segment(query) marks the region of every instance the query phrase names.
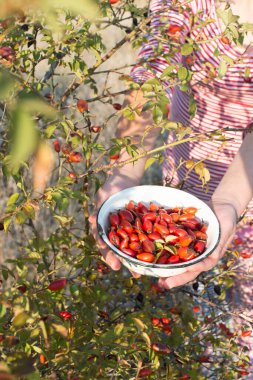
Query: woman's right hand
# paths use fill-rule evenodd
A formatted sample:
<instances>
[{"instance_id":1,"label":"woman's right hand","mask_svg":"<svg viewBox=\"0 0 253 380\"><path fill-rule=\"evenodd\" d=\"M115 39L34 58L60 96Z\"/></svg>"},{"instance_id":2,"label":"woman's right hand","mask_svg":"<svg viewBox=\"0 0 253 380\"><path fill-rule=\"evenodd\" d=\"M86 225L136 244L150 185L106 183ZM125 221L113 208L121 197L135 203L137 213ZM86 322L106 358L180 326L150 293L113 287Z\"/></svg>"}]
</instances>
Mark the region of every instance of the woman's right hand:
<instances>
[{"instance_id":1,"label":"woman's right hand","mask_svg":"<svg viewBox=\"0 0 253 380\"><path fill-rule=\"evenodd\" d=\"M108 247L104 241L103 241L99 235L97 228L97 214L100 207L103 203L108 197L109 196L113 194L113 191L112 193L108 195L108 193L101 188L98 192L96 196L96 204L95 209L93 213L89 218L92 233L97 243L98 248L105 260L108 265L114 270L118 270L122 267L120 261ZM115 188L115 192L117 191Z\"/></svg>"},{"instance_id":2,"label":"woman's right hand","mask_svg":"<svg viewBox=\"0 0 253 380\"><path fill-rule=\"evenodd\" d=\"M106 262L112 269L118 271L121 267L121 262L109 248L99 235L97 228L97 214L101 206L106 199L117 192L122 190L127 186L119 187L121 188L115 187L111 187L113 186L107 184L99 190L96 196L96 205L95 209L93 213L89 218L92 233L97 243L99 250L104 258ZM139 278L140 274L130 271L134 278Z\"/></svg>"}]
</instances>

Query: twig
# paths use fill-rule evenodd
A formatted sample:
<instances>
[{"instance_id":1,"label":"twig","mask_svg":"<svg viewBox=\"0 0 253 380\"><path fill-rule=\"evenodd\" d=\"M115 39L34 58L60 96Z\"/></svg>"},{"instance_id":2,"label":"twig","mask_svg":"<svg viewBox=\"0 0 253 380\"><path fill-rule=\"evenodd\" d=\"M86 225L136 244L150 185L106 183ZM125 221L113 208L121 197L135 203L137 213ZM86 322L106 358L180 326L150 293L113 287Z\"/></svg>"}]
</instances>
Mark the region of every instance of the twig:
<instances>
[{"instance_id":1,"label":"twig","mask_svg":"<svg viewBox=\"0 0 253 380\"><path fill-rule=\"evenodd\" d=\"M164 145L151 150L146 152L141 153L132 158L126 160L114 165L108 164L109 165L104 165L90 171L88 171L80 175L79 178L82 178L88 175L95 173L95 174L104 170L114 169L116 168L120 168L126 165L134 162L140 159L162 151L175 146L188 142L192 141L196 141L199 139L203 141L204 138L204 140L208 140L212 137L207 135L207 133L199 133L192 137L187 138L167 144ZM210 131L210 135L216 132L218 130Z\"/></svg>"},{"instance_id":2,"label":"twig","mask_svg":"<svg viewBox=\"0 0 253 380\"><path fill-rule=\"evenodd\" d=\"M197 294L191 292L185 289L180 289L178 290L182 292L191 296L196 297L203 302L215 308L219 309L222 313L227 314L240 319L244 320L253 325L253 318L247 316L243 314L239 314L239 315L236 313L231 311L225 310L221 307L213 302L208 300Z\"/></svg>"}]
</instances>

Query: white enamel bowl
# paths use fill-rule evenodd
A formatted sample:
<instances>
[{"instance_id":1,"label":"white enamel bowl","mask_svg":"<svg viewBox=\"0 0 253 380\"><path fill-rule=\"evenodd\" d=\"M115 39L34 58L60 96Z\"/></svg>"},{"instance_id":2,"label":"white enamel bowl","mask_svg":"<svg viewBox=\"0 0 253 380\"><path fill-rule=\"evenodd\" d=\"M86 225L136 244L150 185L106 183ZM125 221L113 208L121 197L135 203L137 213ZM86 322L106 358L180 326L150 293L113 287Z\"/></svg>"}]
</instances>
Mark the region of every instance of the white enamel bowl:
<instances>
[{"instance_id":1,"label":"white enamel bowl","mask_svg":"<svg viewBox=\"0 0 253 380\"><path fill-rule=\"evenodd\" d=\"M99 234L104 241L126 267L131 270L140 274L156 277L168 277L177 275L186 272L186 268L201 261L211 254L218 245L220 237L220 228L218 220L214 213L207 204L200 200L196 197L184 191L173 188L161 186L144 185L128 188L113 195L104 202L99 211L97 218L97 225ZM198 209L196 216L208 223L207 236L208 236L206 249L204 253L198 257L188 262L173 264L156 264L143 262L129 256L124 253L111 244L107 236L109 225L109 213L115 211L124 207L132 199L135 203L142 202L148 206L151 201L165 207L195 207Z\"/></svg>"}]
</instances>

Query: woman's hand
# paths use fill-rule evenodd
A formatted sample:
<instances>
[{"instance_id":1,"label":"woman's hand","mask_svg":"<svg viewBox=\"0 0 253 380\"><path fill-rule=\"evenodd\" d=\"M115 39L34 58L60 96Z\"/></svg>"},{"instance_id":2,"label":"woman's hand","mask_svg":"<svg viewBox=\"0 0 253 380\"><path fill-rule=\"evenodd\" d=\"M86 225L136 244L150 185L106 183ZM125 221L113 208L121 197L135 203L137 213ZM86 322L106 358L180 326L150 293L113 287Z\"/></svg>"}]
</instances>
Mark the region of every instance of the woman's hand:
<instances>
[{"instance_id":1,"label":"woman's hand","mask_svg":"<svg viewBox=\"0 0 253 380\"><path fill-rule=\"evenodd\" d=\"M93 213L89 218L92 233L97 243L98 248L105 260L108 265L114 270L118 270L121 268L121 264L119 260L114 254L108 247L105 242L101 239L98 233L96 219L97 221L97 213L100 207L107 198L115 192L118 190L116 188L114 192L112 188L111 190L111 194L107 195L109 194L101 189L100 189L97 194L96 199L96 207Z\"/></svg>"},{"instance_id":2,"label":"woman's hand","mask_svg":"<svg viewBox=\"0 0 253 380\"><path fill-rule=\"evenodd\" d=\"M105 187L100 189L97 194L96 199L96 207L94 212L89 218L92 233L97 243L100 252L104 258L106 262L112 269L118 271L121 267L121 263L119 259L115 255L108 247L104 241L100 237L98 233L97 226L97 214L100 207L107 198L117 192L123 189L106 184ZM134 278L139 278L140 276L139 274L132 271L130 271Z\"/></svg>"},{"instance_id":3,"label":"woman's hand","mask_svg":"<svg viewBox=\"0 0 253 380\"><path fill-rule=\"evenodd\" d=\"M237 215L235 207L232 204L217 200L213 200L209 203L211 207L215 213L220 223L221 233L220 243L213 253L208 257L201 262L196 264L189 267L185 273L176 276L163 279L159 279L158 285L162 287L167 289L171 289L175 287L183 285L195 279L201 272L210 270L217 264L220 259L224 254L228 246L232 240L235 232L237 220Z\"/></svg>"}]
</instances>

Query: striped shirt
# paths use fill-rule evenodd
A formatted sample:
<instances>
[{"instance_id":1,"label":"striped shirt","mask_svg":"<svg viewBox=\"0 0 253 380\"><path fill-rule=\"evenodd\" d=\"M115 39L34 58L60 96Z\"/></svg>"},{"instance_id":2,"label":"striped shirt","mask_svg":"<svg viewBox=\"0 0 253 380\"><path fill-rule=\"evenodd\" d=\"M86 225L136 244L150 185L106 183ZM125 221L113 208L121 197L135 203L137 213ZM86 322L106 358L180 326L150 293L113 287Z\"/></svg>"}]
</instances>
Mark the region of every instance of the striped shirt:
<instances>
[{"instance_id":1,"label":"striped shirt","mask_svg":"<svg viewBox=\"0 0 253 380\"><path fill-rule=\"evenodd\" d=\"M141 49L138 62L131 74L134 80L141 83L150 78L159 77L169 64L163 54L155 56L156 48L162 41L164 54L168 54L170 47L161 36L161 29L173 24L179 27L179 41L182 45L188 35L197 42L201 32L201 40L206 42L200 44L199 50L194 52L195 58L190 68L193 73L191 81L191 87L197 106L197 113L191 120L189 116L189 93L181 91L178 87L171 88L169 82L164 82L168 96L171 100L170 119L190 126L194 132L209 132L215 129L236 128L240 131L228 131L223 134L231 140L223 146L220 141L209 141L184 143L166 151L163 169L164 182L174 186L184 181L184 188L204 201L208 201L230 165L242 142L244 129L253 121L253 56L243 53L233 44L229 44L220 37L223 32L221 23L216 14L215 0L191 0L184 12L179 12L175 7L171 7L171 0L151 0L150 15L152 16L151 27L152 35L147 36L147 40ZM184 162L189 160L198 161L203 160L211 176L208 186L208 190L203 188L198 174L193 170L189 172ZM235 62L228 67L225 77L214 76L210 81L210 73L218 71L221 57L216 54L217 49ZM191 14L199 14L202 20L213 19L213 21L200 28L190 28ZM173 62L182 64L187 67L184 56L177 52L173 57ZM249 203L249 216L253 215L253 202ZM169 141L173 141L173 136L169 134ZM245 75L245 68L251 75ZM211 70L206 69L208 64Z\"/></svg>"}]
</instances>

